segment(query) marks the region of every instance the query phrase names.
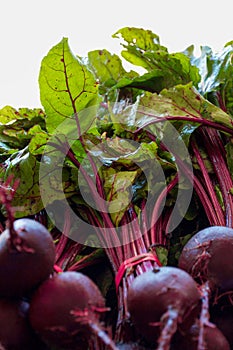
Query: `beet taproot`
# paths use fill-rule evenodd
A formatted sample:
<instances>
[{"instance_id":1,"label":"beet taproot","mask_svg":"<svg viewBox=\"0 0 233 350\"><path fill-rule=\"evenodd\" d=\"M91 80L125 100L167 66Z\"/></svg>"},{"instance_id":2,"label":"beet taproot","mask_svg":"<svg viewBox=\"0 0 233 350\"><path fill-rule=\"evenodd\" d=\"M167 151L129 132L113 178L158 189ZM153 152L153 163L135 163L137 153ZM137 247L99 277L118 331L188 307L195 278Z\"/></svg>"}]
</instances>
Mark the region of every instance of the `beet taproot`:
<instances>
[{"instance_id":1,"label":"beet taproot","mask_svg":"<svg viewBox=\"0 0 233 350\"><path fill-rule=\"evenodd\" d=\"M22 218L14 221L14 241L12 245L11 236L8 228L0 235L0 296L5 297L16 297L28 295L33 290L50 275L53 271L53 267L55 259L55 246L51 235L47 229L40 223L34 220L26 218Z\"/></svg>"},{"instance_id":2,"label":"beet taproot","mask_svg":"<svg viewBox=\"0 0 233 350\"><path fill-rule=\"evenodd\" d=\"M149 271L137 276L129 287L127 301L128 309L132 321L138 331L149 341L154 341L158 340L159 346L164 349L164 342L169 346L171 339L177 328L188 329L197 317L200 306L200 294L197 285L190 275L184 271L175 267L170 267L166 266Z\"/></svg>"},{"instance_id":3,"label":"beet taproot","mask_svg":"<svg viewBox=\"0 0 233 350\"><path fill-rule=\"evenodd\" d=\"M233 309L232 300L231 302L224 305L216 305L212 306L210 313L210 319L221 331L224 335L228 341L232 349L233 347L233 331L232 333L233 325Z\"/></svg>"},{"instance_id":4,"label":"beet taproot","mask_svg":"<svg viewBox=\"0 0 233 350\"><path fill-rule=\"evenodd\" d=\"M179 258L178 266L192 275L193 278L201 284L208 281L212 290L217 288L222 291L233 290L233 229L225 226L211 226L196 233L186 244L183 249Z\"/></svg>"},{"instance_id":5,"label":"beet taproot","mask_svg":"<svg viewBox=\"0 0 233 350\"><path fill-rule=\"evenodd\" d=\"M45 345L41 341L36 335L29 323L27 315L28 313L29 304L25 301L14 299L12 300L4 298L0 298L0 342L3 347L7 350L33 350L45 350Z\"/></svg>"},{"instance_id":6,"label":"beet taproot","mask_svg":"<svg viewBox=\"0 0 233 350\"><path fill-rule=\"evenodd\" d=\"M95 283L89 277L79 272L67 271L55 275L43 282L33 295L31 300L29 314L30 323L38 335L48 344L52 346L56 346L63 349L74 349L80 342L89 343L94 337L99 339L113 350L117 349L114 343L100 325L101 316L106 312L105 301L101 293Z\"/></svg>"},{"instance_id":7,"label":"beet taproot","mask_svg":"<svg viewBox=\"0 0 233 350\"><path fill-rule=\"evenodd\" d=\"M230 350L230 346L228 340L224 335L219 328L217 328L215 324L210 324L204 328L204 347L201 347L201 349L210 350ZM199 349L198 345L199 329L198 325L194 325L190 328L190 332L183 336L180 333L176 336L172 346L172 350L194 350Z\"/></svg>"}]
</instances>

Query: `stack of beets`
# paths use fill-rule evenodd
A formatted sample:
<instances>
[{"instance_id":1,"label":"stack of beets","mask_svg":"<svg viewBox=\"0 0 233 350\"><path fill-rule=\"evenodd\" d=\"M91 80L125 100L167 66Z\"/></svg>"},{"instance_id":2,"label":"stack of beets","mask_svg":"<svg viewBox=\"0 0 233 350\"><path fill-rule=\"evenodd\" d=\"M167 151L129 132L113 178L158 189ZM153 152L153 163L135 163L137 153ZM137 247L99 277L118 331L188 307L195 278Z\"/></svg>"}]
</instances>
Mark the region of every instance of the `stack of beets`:
<instances>
[{"instance_id":1,"label":"stack of beets","mask_svg":"<svg viewBox=\"0 0 233 350\"><path fill-rule=\"evenodd\" d=\"M53 240L46 228L36 221L29 219L20 219L15 221L11 227L4 230L0 236L0 305L0 342L3 349L43 349L43 343L35 334L28 320L29 307L30 307L29 301L32 294L39 285L50 276L53 270L55 251Z\"/></svg>"},{"instance_id":2,"label":"stack of beets","mask_svg":"<svg viewBox=\"0 0 233 350\"><path fill-rule=\"evenodd\" d=\"M0 350L33 350L76 349L80 350L91 349L99 349L104 346L109 349L117 350L115 345L100 323L102 316L108 310L105 306L105 301L101 293L93 281L87 276L81 273L73 271L59 272L55 264L56 248L51 234L44 225L30 218L23 218L14 220L10 202L13 197L7 194L7 186L2 185L0 189L1 199L6 208L8 218L5 229L0 236Z\"/></svg>"},{"instance_id":3,"label":"stack of beets","mask_svg":"<svg viewBox=\"0 0 233 350\"><path fill-rule=\"evenodd\" d=\"M101 327L100 323L101 317L106 311L105 302L98 288L90 278L79 272L70 271L54 273L55 247L51 233L40 223L32 219L24 218L16 221L0 235L0 278L2 282L0 286L0 337L1 349L9 350L60 349L78 349L82 350L99 348L98 342L105 344L108 349L117 349L108 335Z\"/></svg>"},{"instance_id":4,"label":"stack of beets","mask_svg":"<svg viewBox=\"0 0 233 350\"><path fill-rule=\"evenodd\" d=\"M0 275L2 283L0 285L0 308L1 312L0 323L0 335L1 349L88 349L100 349L104 343L105 348L114 349L118 348L100 325L101 318L106 311L105 302L98 288L90 278L79 272L70 271L54 273L55 251L55 246L51 235L43 225L31 219L17 219L11 228L7 228L0 236ZM182 251L179 261L179 267L159 267L141 274L135 278L128 290L127 302L130 318L140 334L152 343L159 338L157 349L231 349L220 322L212 323L210 314L209 299L224 297L233 290L233 230L229 228L212 226L199 232L191 238ZM143 347L133 344L129 345L120 344L118 349L139 349ZM218 328L215 323L219 324Z\"/></svg>"},{"instance_id":5,"label":"stack of beets","mask_svg":"<svg viewBox=\"0 0 233 350\"><path fill-rule=\"evenodd\" d=\"M95 284L87 275L74 271L54 271L56 248L51 234L40 222L27 218L14 220L6 195L1 196L9 215L6 227L0 236L0 349L5 350L29 349L42 350L68 349L81 350L97 350L108 349L117 350L148 349L167 350L171 349L228 350L232 348L231 328L223 321L225 313L232 324L233 262L233 229L222 226L212 226L196 233L183 248L177 267L161 266L158 261L150 268L134 277L128 285L123 305L118 304L119 311L122 306L126 309L130 326L143 340L137 343L137 337L126 340L114 337L114 342L103 326L106 310L104 298Z\"/></svg>"},{"instance_id":6,"label":"stack of beets","mask_svg":"<svg viewBox=\"0 0 233 350\"><path fill-rule=\"evenodd\" d=\"M128 289L127 305L131 320L140 334L151 344L155 344L157 350L181 349L194 350L231 349L233 345L232 339L233 311L232 301L233 291L233 229L222 226L211 226L200 231L193 236L184 247L179 259L178 267L171 267L167 266L155 268L136 277Z\"/></svg>"}]
</instances>

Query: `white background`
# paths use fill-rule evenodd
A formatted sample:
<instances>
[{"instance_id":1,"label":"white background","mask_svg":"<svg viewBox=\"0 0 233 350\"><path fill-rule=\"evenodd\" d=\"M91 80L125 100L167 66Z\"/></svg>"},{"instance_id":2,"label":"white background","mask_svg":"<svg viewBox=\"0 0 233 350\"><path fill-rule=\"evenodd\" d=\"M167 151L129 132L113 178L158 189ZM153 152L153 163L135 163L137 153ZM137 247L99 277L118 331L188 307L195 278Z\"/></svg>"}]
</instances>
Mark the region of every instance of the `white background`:
<instances>
[{"instance_id":1,"label":"white background","mask_svg":"<svg viewBox=\"0 0 233 350\"><path fill-rule=\"evenodd\" d=\"M0 35L0 108L10 105L16 108L23 107L40 107L38 77L41 59L45 56L52 46L56 45L63 37L68 37L70 46L73 52L84 57L88 51L105 48L112 52L120 53L120 40L110 37L119 29L126 26L133 26L151 30L160 36L161 45L167 46L170 52L181 51L193 43L198 48L202 45L208 45L216 51L220 50L228 41L233 40L232 0L196 0L192 1L184 0L162 0L158 1L148 0L118 0L114 1L106 0L93 1L63 0L42 0L38 1L26 0L1 0Z\"/></svg>"}]
</instances>

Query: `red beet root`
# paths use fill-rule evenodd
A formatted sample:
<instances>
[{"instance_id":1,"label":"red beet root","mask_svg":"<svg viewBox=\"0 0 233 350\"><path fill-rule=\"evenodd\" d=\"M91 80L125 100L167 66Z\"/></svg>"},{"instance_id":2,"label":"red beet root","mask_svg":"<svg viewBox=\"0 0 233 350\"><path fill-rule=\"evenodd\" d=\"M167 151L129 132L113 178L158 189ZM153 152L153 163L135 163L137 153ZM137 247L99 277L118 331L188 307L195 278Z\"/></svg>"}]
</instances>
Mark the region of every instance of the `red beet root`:
<instances>
[{"instance_id":1,"label":"red beet root","mask_svg":"<svg viewBox=\"0 0 233 350\"><path fill-rule=\"evenodd\" d=\"M197 233L188 241L183 250L179 259L179 268L180 268L190 273L193 277L201 283L208 281L211 289L218 288L223 291L232 290L233 288L233 229L222 226L213 226L202 230Z\"/></svg>"},{"instance_id":2,"label":"red beet root","mask_svg":"<svg viewBox=\"0 0 233 350\"><path fill-rule=\"evenodd\" d=\"M13 297L27 295L43 281L48 278L52 272L55 258L55 246L52 237L45 227L32 219L19 219L14 222L14 232L13 239L8 228L0 235L0 295L4 297Z\"/></svg>"},{"instance_id":3,"label":"red beet root","mask_svg":"<svg viewBox=\"0 0 233 350\"><path fill-rule=\"evenodd\" d=\"M16 300L0 299L0 342L3 348L7 350L33 350L31 349L38 350L44 348L42 344L35 334L30 325L27 318L27 314L28 304L25 302Z\"/></svg>"},{"instance_id":4,"label":"red beet root","mask_svg":"<svg viewBox=\"0 0 233 350\"><path fill-rule=\"evenodd\" d=\"M194 321L199 311L200 301L200 294L196 284L192 277L184 271L174 267L162 267L151 271L146 272L136 277L130 286L128 292L128 308L132 321L140 333L150 341L156 341L159 335L158 344L158 349L169 349L171 339L178 328L188 329Z\"/></svg>"},{"instance_id":5,"label":"red beet root","mask_svg":"<svg viewBox=\"0 0 233 350\"><path fill-rule=\"evenodd\" d=\"M233 305L229 304L224 307L218 306L218 305L213 308L211 312L211 320L221 331L224 335L228 341L232 349L233 347L233 331L232 333L233 325Z\"/></svg>"},{"instance_id":6,"label":"red beet root","mask_svg":"<svg viewBox=\"0 0 233 350\"><path fill-rule=\"evenodd\" d=\"M99 323L101 316L106 310L104 300L99 290L92 280L83 274L69 271L71 272L65 272L55 275L44 282L35 292L32 298L30 306L29 315L30 322L35 331L40 335L45 342L52 346L57 346L63 349L76 349L77 344L87 344L93 338L91 334L100 338L100 340L114 350L116 349L115 345L101 327ZM87 348L83 345L83 349Z\"/></svg>"},{"instance_id":7,"label":"red beet root","mask_svg":"<svg viewBox=\"0 0 233 350\"><path fill-rule=\"evenodd\" d=\"M204 329L204 348L201 349L212 350L230 350L230 346L229 343L226 338L220 330L214 325L210 326L206 326ZM172 349L173 350L194 350L198 349L198 343L199 329L197 325L191 327L190 332L183 337L180 335L177 336L173 344Z\"/></svg>"}]
</instances>

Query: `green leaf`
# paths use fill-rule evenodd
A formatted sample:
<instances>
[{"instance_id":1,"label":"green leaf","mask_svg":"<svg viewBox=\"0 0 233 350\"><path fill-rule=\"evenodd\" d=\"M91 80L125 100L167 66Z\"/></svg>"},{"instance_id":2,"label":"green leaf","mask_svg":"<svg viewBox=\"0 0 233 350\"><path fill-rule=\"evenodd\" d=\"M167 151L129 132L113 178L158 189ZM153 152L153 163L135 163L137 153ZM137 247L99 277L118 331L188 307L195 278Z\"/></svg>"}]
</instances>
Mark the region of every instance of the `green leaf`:
<instances>
[{"instance_id":1,"label":"green leaf","mask_svg":"<svg viewBox=\"0 0 233 350\"><path fill-rule=\"evenodd\" d=\"M26 124L26 120L29 121L35 120L39 121L39 117L41 122L44 118L44 113L41 109L37 108L32 109L26 108L19 108L19 111L14 108L10 106L6 106L1 109L0 110L0 125L4 125L8 124L9 125L13 123L18 120L24 120L25 125Z\"/></svg>"},{"instance_id":2,"label":"green leaf","mask_svg":"<svg viewBox=\"0 0 233 350\"><path fill-rule=\"evenodd\" d=\"M159 37L151 31L133 27L126 27L119 30L114 34L113 33L113 38L121 38L126 42L121 45L127 50L123 50L121 53L124 58L131 63L142 67L150 71L151 67L150 62L146 60L143 56L146 52L156 51L160 49L165 50L167 48L162 48L159 43Z\"/></svg>"},{"instance_id":3,"label":"green leaf","mask_svg":"<svg viewBox=\"0 0 233 350\"><path fill-rule=\"evenodd\" d=\"M129 46L135 46L142 50L146 51L149 50L153 50L157 48L159 44L159 36L153 33L152 31L134 27L126 27L119 30L114 34L113 33L113 38L117 38L122 37L128 45Z\"/></svg>"},{"instance_id":4,"label":"green leaf","mask_svg":"<svg viewBox=\"0 0 233 350\"><path fill-rule=\"evenodd\" d=\"M166 53L162 55L154 52L153 57L154 64L156 68L151 67L150 71L138 77L131 79L123 77L114 87L115 88L130 87L152 92L156 92L158 93L163 89L172 87L179 84L188 84L191 80L193 84L197 86L200 79L198 71L195 67L191 66L189 61L185 55L178 54L170 54Z\"/></svg>"},{"instance_id":5,"label":"green leaf","mask_svg":"<svg viewBox=\"0 0 233 350\"><path fill-rule=\"evenodd\" d=\"M43 152L46 144L49 138L49 135L44 131L43 131L39 125L36 125L30 129L28 133L30 136L31 134L31 139L29 145L29 152L34 155L41 155Z\"/></svg>"},{"instance_id":6,"label":"green leaf","mask_svg":"<svg viewBox=\"0 0 233 350\"><path fill-rule=\"evenodd\" d=\"M12 205L15 209L15 217L17 218L36 214L37 213L44 208L43 204L40 197L40 191L38 179L39 173L39 163L34 156L33 156L28 152L28 148L15 153L5 162L5 171L1 175L5 181L9 175L14 175L14 178L20 180L19 187L18 187L13 200Z\"/></svg>"},{"instance_id":7,"label":"green leaf","mask_svg":"<svg viewBox=\"0 0 233 350\"><path fill-rule=\"evenodd\" d=\"M123 76L127 77L128 76L132 78L138 75L137 73L132 71L128 73L123 67L121 59L116 54L112 54L105 49L103 50L95 50L88 53L88 60L91 68L94 72L96 77L104 87L108 88L114 86Z\"/></svg>"},{"instance_id":8,"label":"green leaf","mask_svg":"<svg viewBox=\"0 0 233 350\"><path fill-rule=\"evenodd\" d=\"M13 121L14 122L17 118L18 120L17 111L13 107L9 106L4 106L0 111L0 125L6 124Z\"/></svg>"},{"instance_id":9,"label":"green leaf","mask_svg":"<svg viewBox=\"0 0 233 350\"><path fill-rule=\"evenodd\" d=\"M8 154L13 153L9 150L14 150L23 149L27 146L31 139L30 130L34 125L38 125L43 131L45 128L45 116L44 112L40 109L35 109L21 108L17 110L9 106L6 106L0 110L0 137L2 144L2 146L5 150L8 149L8 151L3 153Z\"/></svg>"},{"instance_id":10,"label":"green leaf","mask_svg":"<svg viewBox=\"0 0 233 350\"><path fill-rule=\"evenodd\" d=\"M125 212L128 208L131 202L131 196L132 198L131 189L132 185L135 179L138 174L138 171L122 171L117 172L112 168L106 168L104 172L104 187L106 195L108 202L108 210L115 225L118 225L123 216Z\"/></svg>"},{"instance_id":11,"label":"green leaf","mask_svg":"<svg viewBox=\"0 0 233 350\"><path fill-rule=\"evenodd\" d=\"M166 266L168 262L168 249L162 246L159 246L159 245L155 247L155 250L159 260L161 262L162 266Z\"/></svg>"},{"instance_id":12,"label":"green leaf","mask_svg":"<svg viewBox=\"0 0 233 350\"><path fill-rule=\"evenodd\" d=\"M159 95L155 94L147 93L142 97L141 97L135 121L135 125L143 129L147 125L173 117L181 120L181 124L177 124L177 128L181 136L188 137L187 142L190 135L198 125L198 119L200 119L200 124L202 119L206 119L224 125L231 129L232 127L232 118L226 113L211 103L199 94L197 90L191 84L184 85L179 85L169 89L164 89ZM193 118L197 118L197 122L193 123L186 121L182 121L182 117Z\"/></svg>"},{"instance_id":13,"label":"green leaf","mask_svg":"<svg viewBox=\"0 0 233 350\"><path fill-rule=\"evenodd\" d=\"M138 89L152 92L156 92L158 93L165 87L163 82L164 78L162 73L161 72L156 70L157 71L152 71L148 73L143 74L142 76L136 77L132 79L128 78L125 77L119 80L119 82L112 88L116 89L128 87L134 88Z\"/></svg>"},{"instance_id":14,"label":"green leaf","mask_svg":"<svg viewBox=\"0 0 233 350\"><path fill-rule=\"evenodd\" d=\"M46 121L47 130L51 133L63 122L70 119L83 109L96 104L98 100L98 84L97 84L94 76L80 58L74 56L70 49L67 38L63 38L62 41L52 48L42 61L40 70L39 81L41 102L44 107L47 116Z\"/></svg>"},{"instance_id":15,"label":"green leaf","mask_svg":"<svg viewBox=\"0 0 233 350\"><path fill-rule=\"evenodd\" d=\"M194 50L193 46L189 47L185 52L187 56L189 56L193 64L198 67L202 78L199 85L199 89L202 94L212 102L232 115L233 115L233 56L233 41L227 43L224 48L220 51L216 53L212 51L211 47L205 46L201 47L201 54L199 58L195 57L193 52Z\"/></svg>"},{"instance_id":16,"label":"green leaf","mask_svg":"<svg viewBox=\"0 0 233 350\"><path fill-rule=\"evenodd\" d=\"M198 68L191 64L189 57L183 53L169 53L165 47L159 44L159 37L150 31L137 28L123 28L116 33L113 37L117 37L121 36L126 42L126 44L122 44L125 49L121 53L124 58L133 64L141 66L151 73L134 79L130 86L137 87L154 92L159 92L164 88L168 88L175 85L182 84L188 84L191 80L196 87L200 79ZM126 80L125 84L129 84Z\"/></svg>"}]
</instances>

